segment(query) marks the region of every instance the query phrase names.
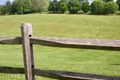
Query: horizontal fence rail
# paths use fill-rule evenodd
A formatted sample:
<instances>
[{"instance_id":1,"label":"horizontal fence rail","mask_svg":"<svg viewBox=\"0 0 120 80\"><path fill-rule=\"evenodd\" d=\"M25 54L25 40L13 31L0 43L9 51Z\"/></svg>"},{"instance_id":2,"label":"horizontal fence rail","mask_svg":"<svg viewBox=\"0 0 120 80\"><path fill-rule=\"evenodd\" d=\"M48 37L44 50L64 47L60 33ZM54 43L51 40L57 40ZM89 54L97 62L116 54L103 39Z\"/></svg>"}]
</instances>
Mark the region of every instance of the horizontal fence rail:
<instances>
[{"instance_id":1,"label":"horizontal fence rail","mask_svg":"<svg viewBox=\"0 0 120 80\"><path fill-rule=\"evenodd\" d=\"M64 38L48 37L30 37L30 43L32 44L36 44L45 46L58 47L72 48L76 48L89 49L93 49L108 50L113 50L120 51L120 40L110 40L94 39L89 39L73 38ZM22 44L22 40L21 37L0 37L0 44Z\"/></svg>"},{"instance_id":2,"label":"horizontal fence rail","mask_svg":"<svg viewBox=\"0 0 120 80\"><path fill-rule=\"evenodd\" d=\"M90 49L94 49L109 50L118 50L119 52L120 48L120 40L107 40L93 39L88 39L74 38L61 38L49 37L45 37L35 38L31 37L30 40L32 44L38 44L46 46L58 47L73 48L77 48Z\"/></svg>"},{"instance_id":3,"label":"horizontal fence rail","mask_svg":"<svg viewBox=\"0 0 120 80\"><path fill-rule=\"evenodd\" d=\"M0 44L22 44L22 41L21 37L0 37Z\"/></svg>"},{"instance_id":4,"label":"horizontal fence rail","mask_svg":"<svg viewBox=\"0 0 120 80\"><path fill-rule=\"evenodd\" d=\"M45 77L58 79L65 80L120 80L120 77L118 77L112 76L114 77L101 75L90 74L84 73L70 72L64 71L50 70L46 70L34 69L33 71L34 75ZM25 73L24 68L20 68L8 67L0 67L0 72L3 73L18 74L24 74Z\"/></svg>"}]
</instances>

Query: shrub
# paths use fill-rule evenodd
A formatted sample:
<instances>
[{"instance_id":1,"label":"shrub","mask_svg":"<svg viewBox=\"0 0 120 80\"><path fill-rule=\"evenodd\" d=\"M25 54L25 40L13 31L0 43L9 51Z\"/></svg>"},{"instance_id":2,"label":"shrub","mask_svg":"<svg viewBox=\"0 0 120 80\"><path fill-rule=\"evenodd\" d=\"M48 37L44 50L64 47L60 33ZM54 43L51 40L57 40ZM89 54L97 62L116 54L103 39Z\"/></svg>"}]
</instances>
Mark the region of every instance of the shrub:
<instances>
[{"instance_id":1,"label":"shrub","mask_svg":"<svg viewBox=\"0 0 120 80\"><path fill-rule=\"evenodd\" d=\"M104 13L105 3L104 1L94 1L91 5L91 13L94 14L103 14Z\"/></svg>"},{"instance_id":2,"label":"shrub","mask_svg":"<svg viewBox=\"0 0 120 80\"><path fill-rule=\"evenodd\" d=\"M31 1L27 0L14 0L12 4L12 14L25 14L33 12L32 11L32 5Z\"/></svg>"},{"instance_id":3,"label":"shrub","mask_svg":"<svg viewBox=\"0 0 120 80\"><path fill-rule=\"evenodd\" d=\"M67 6L66 2L60 2L60 12L63 13L67 11Z\"/></svg>"},{"instance_id":4,"label":"shrub","mask_svg":"<svg viewBox=\"0 0 120 80\"><path fill-rule=\"evenodd\" d=\"M32 11L32 4L30 0L23 0L23 5L22 3L23 9L23 13L25 14L33 12Z\"/></svg>"},{"instance_id":5,"label":"shrub","mask_svg":"<svg viewBox=\"0 0 120 80\"><path fill-rule=\"evenodd\" d=\"M117 3L113 2L107 2L105 5L105 14L113 14L117 12L118 8L118 7Z\"/></svg>"},{"instance_id":6,"label":"shrub","mask_svg":"<svg viewBox=\"0 0 120 80\"><path fill-rule=\"evenodd\" d=\"M53 9L53 3L51 2L49 2L48 11L52 11Z\"/></svg>"},{"instance_id":7,"label":"shrub","mask_svg":"<svg viewBox=\"0 0 120 80\"><path fill-rule=\"evenodd\" d=\"M73 14L73 13L77 13L80 9L80 2L77 0L69 0L68 5L68 11Z\"/></svg>"},{"instance_id":8,"label":"shrub","mask_svg":"<svg viewBox=\"0 0 120 80\"><path fill-rule=\"evenodd\" d=\"M119 11L120 9L120 0L117 0L117 3L119 7Z\"/></svg>"},{"instance_id":9,"label":"shrub","mask_svg":"<svg viewBox=\"0 0 120 80\"><path fill-rule=\"evenodd\" d=\"M88 12L90 8L89 4L90 3L86 1L86 2L83 3L81 8L86 14Z\"/></svg>"},{"instance_id":10,"label":"shrub","mask_svg":"<svg viewBox=\"0 0 120 80\"><path fill-rule=\"evenodd\" d=\"M55 13L59 12L59 5L60 5L59 1L55 0L52 0L54 1L49 3L48 11L53 11L51 12Z\"/></svg>"},{"instance_id":11,"label":"shrub","mask_svg":"<svg viewBox=\"0 0 120 80\"><path fill-rule=\"evenodd\" d=\"M6 1L5 6L5 11L6 13L4 14L11 14L11 5L10 1Z\"/></svg>"},{"instance_id":12,"label":"shrub","mask_svg":"<svg viewBox=\"0 0 120 80\"><path fill-rule=\"evenodd\" d=\"M6 7L3 5L1 5L0 10L0 15L5 15L6 13Z\"/></svg>"}]
</instances>

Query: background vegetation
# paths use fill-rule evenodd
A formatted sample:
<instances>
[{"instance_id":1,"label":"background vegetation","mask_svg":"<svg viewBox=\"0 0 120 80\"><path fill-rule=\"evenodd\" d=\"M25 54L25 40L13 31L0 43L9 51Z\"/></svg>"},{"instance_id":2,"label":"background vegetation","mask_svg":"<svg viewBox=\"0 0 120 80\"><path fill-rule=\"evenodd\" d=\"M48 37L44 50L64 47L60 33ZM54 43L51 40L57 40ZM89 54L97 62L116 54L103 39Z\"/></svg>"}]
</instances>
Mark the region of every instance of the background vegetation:
<instances>
[{"instance_id":1,"label":"background vegetation","mask_svg":"<svg viewBox=\"0 0 120 80\"><path fill-rule=\"evenodd\" d=\"M98 15L113 14L114 14L118 11L120 3L119 0L116 1L118 2L113 2L113 0L95 0L91 3L88 2L89 1L81 2L80 0L58 0L60 1L56 0L51 1L45 0L14 0L13 3L10 3L10 1L7 1L5 5L0 5L0 14L2 15L17 14L21 14L36 13L46 12L51 13L66 13L67 10L70 14L76 14L81 12L82 11L86 13L89 12L87 13ZM87 6L86 3L86 2L87 2Z\"/></svg>"}]
</instances>

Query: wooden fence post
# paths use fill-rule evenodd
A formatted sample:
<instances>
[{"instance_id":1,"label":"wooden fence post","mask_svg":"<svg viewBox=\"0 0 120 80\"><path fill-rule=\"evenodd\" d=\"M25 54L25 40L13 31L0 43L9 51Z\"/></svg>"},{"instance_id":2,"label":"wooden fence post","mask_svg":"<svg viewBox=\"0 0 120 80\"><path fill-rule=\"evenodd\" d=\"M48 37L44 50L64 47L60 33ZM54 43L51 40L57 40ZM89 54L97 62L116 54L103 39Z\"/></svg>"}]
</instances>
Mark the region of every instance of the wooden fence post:
<instances>
[{"instance_id":1,"label":"wooden fence post","mask_svg":"<svg viewBox=\"0 0 120 80\"><path fill-rule=\"evenodd\" d=\"M26 80L35 80L35 77L33 73L34 65L33 52L33 47L31 43L30 45L30 39L28 38L32 36L32 25L28 23L23 23L25 24L22 24L21 28L22 40L23 54L24 61L25 71L25 76Z\"/></svg>"}]
</instances>

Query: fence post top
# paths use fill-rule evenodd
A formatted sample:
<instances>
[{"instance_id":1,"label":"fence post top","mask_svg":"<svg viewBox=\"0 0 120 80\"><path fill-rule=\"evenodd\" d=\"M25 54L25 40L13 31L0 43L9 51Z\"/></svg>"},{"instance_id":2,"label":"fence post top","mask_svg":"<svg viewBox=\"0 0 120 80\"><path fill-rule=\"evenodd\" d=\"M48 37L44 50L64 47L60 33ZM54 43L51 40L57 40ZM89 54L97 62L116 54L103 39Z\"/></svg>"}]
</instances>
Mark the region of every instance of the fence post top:
<instances>
[{"instance_id":1,"label":"fence post top","mask_svg":"<svg viewBox=\"0 0 120 80\"><path fill-rule=\"evenodd\" d=\"M32 36L32 25L29 23L22 23L22 26L20 27L28 29L28 32L29 36Z\"/></svg>"}]
</instances>

